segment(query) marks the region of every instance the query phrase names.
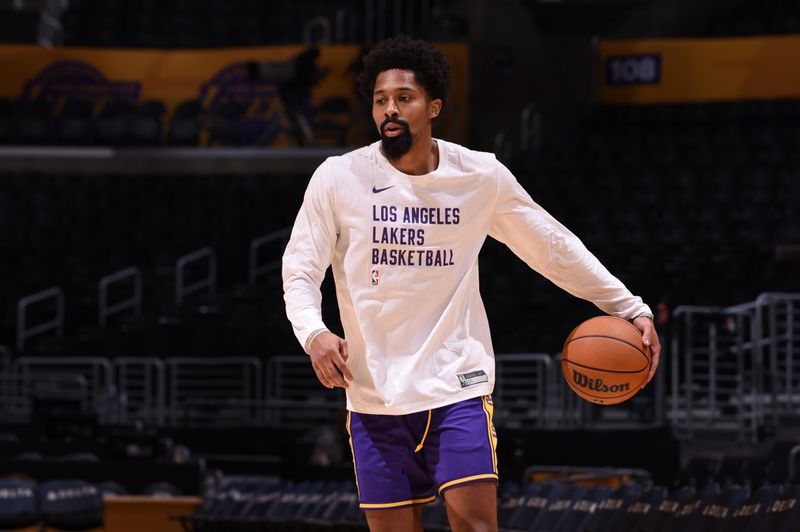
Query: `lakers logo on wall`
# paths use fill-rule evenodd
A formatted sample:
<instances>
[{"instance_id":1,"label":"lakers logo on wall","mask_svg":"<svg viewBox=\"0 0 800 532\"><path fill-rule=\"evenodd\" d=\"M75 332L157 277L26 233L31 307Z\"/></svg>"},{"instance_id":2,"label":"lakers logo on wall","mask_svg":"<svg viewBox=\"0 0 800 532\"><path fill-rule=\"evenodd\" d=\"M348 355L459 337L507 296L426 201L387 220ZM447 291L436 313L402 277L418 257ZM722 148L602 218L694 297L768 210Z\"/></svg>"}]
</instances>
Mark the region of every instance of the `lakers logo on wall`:
<instances>
[{"instance_id":1,"label":"lakers logo on wall","mask_svg":"<svg viewBox=\"0 0 800 532\"><path fill-rule=\"evenodd\" d=\"M89 101L112 100L119 100L134 103L138 102L141 90L141 84L137 81L111 81L100 70L85 62L73 60L62 60L53 62L40 71L37 75L25 83L21 95L22 99L33 100L42 99L56 105L64 97L77 98Z\"/></svg>"},{"instance_id":2,"label":"lakers logo on wall","mask_svg":"<svg viewBox=\"0 0 800 532\"><path fill-rule=\"evenodd\" d=\"M205 110L204 128L208 134L209 144L232 145L268 145L285 129L282 123L281 104L278 85L274 82L252 79L246 62L238 62L222 68L208 81L201 86L199 93L199 100Z\"/></svg>"}]
</instances>

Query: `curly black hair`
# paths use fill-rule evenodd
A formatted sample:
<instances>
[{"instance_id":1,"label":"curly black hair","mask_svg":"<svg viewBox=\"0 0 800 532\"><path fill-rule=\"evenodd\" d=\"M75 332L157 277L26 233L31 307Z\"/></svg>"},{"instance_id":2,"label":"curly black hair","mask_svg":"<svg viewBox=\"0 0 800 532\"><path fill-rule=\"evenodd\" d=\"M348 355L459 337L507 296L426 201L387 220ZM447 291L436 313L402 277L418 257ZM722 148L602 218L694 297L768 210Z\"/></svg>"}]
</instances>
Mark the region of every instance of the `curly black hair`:
<instances>
[{"instance_id":1,"label":"curly black hair","mask_svg":"<svg viewBox=\"0 0 800 532\"><path fill-rule=\"evenodd\" d=\"M392 69L401 69L413 71L416 81L423 86L431 99L441 99L443 103L446 102L452 83L452 76L451 67L447 59L441 50L427 42L413 39L404 35L400 35L380 42L363 58L364 68L363 72L358 76L358 80L362 94L368 100L372 99L375 84L377 77L381 72Z\"/></svg>"}]
</instances>

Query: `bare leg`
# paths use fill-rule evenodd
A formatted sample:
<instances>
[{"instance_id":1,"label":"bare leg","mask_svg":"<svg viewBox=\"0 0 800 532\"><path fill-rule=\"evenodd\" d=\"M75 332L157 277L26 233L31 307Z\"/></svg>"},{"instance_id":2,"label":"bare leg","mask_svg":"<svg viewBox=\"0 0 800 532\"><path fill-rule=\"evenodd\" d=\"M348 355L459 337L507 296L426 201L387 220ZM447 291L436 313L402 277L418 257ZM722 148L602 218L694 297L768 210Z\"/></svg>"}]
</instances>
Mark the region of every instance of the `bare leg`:
<instances>
[{"instance_id":1,"label":"bare leg","mask_svg":"<svg viewBox=\"0 0 800 532\"><path fill-rule=\"evenodd\" d=\"M497 532L498 528L497 513L497 482L487 481L452 487L444 492L444 496L449 522L453 532Z\"/></svg>"},{"instance_id":2,"label":"bare leg","mask_svg":"<svg viewBox=\"0 0 800 532\"><path fill-rule=\"evenodd\" d=\"M371 532L423 532L421 513L421 506L415 506L385 510L369 510L365 511L368 524Z\"/></svg>"}]
</instances>

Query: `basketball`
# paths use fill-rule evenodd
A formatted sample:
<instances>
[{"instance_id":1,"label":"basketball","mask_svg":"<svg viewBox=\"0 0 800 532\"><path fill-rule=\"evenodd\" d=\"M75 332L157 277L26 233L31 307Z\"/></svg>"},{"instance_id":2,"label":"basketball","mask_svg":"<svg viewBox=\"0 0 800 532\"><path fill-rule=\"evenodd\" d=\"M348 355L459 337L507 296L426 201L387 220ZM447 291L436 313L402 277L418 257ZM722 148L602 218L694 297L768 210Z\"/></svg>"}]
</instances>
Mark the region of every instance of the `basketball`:
<instances>
[{"instance_id":1,"label":"basketball","mask_svg":"<svg viewBox=\"0 0 800 532\"><path fill-rule=\"evenodd\" d=\"M649 347L643 344L641 331L634 325L626 320L610 316L598 316L582 322L567 337L562 352L562 372L571 389L582 398L593 403L607 405L620 403L634 396L646 381L651 367L651 358Z\"/></svg>"}]
</instances>

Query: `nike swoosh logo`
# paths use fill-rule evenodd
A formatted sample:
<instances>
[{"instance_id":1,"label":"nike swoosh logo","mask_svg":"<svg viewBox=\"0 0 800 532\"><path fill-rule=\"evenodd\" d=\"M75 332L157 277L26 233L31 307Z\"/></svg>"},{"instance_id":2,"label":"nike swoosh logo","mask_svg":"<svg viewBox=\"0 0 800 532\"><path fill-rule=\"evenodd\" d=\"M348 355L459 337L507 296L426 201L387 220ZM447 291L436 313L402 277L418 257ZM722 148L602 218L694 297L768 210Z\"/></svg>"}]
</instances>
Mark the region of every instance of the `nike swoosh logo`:
<instances>
[{"instance_id":1,"label":"nike swoosh logo","mask_svg":"<svg viewBox=\"0 0 800 532\"><path fill-rule=\"evenodd\" d=\"M394 187L394 185L386 187L380 189L373 186L372 192L376 194L384 191Z\"/></svg>"}]
</instances>

